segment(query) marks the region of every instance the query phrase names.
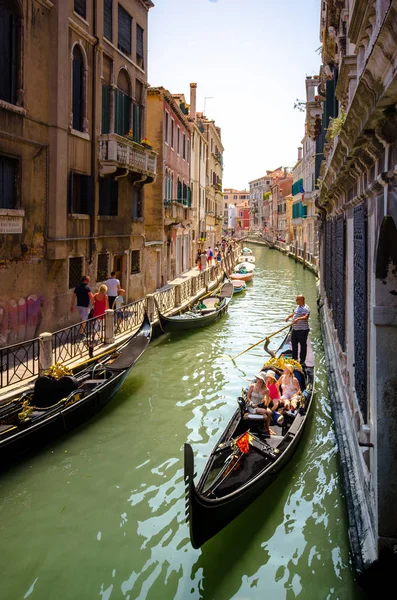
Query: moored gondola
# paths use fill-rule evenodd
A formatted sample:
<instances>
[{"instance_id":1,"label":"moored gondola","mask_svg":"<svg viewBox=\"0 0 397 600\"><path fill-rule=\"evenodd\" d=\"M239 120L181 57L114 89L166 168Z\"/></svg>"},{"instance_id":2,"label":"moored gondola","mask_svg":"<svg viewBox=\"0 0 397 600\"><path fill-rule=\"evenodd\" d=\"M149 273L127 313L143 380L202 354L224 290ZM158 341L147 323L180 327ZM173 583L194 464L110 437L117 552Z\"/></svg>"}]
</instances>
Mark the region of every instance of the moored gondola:
<instances>
[{"instance_id":1,"label":"moored gondola","mask_svg":"<svg viewBox=\"0 0 397 600\"><path fill-rule=\"evenodd\" d=\"M289 462L301 438L304 427L311 409L314 386L314 367L307 367L303 370L299 364L291 359L291 347L288 335L274 357L263 365L262 370L273 370L279 377L286 362L294 367L294 375L299 381L302 393L298 409L294 412L286 412L278 425L272 423L272 428L276 434L269 437L263 431L263 418L259 415L247 415L247 389L238 400L238 407L218 442L212 451L196 486L194 482L194 457L192 447L186 442L184 451L187 518L189 524L192 547L198 548L224 528L235 518L269 486L282 468Z\"/></svg>"},{"instance_id":2,"label":"moored gondola","mask_svg":"<svg viewBox=\"0 0 397 600\"><path fill-rule=\"evenodd\" d=\"M0 408L0 464L2 468L24 453L55 439L90 418L109 402L121 386L129 373L150 342L152 328L148 317L145 313L144 319L138 331L117 348L112 354L106 356L102 361L85 368L74 375L62 366L56 366L50 374L39 377L32 388L28 390L18 399Z\"/></svg>"},{"instance_id":3,"label":"moored gondola","mask_svg":"<svg viewBox=\"0 0 397 600\"><path fill-rule=\"evenodd\" d=\"M225 276L220 290L207 295L202 298L192 306L187 307L177 315L171 316L166 316L162 314L158 303L155 299L161 329L165 332L171 332L180 331L204 327L214 322L222 316L227 310L233 294L233 286L230 280Z\"/></svg>"}]
</instances>

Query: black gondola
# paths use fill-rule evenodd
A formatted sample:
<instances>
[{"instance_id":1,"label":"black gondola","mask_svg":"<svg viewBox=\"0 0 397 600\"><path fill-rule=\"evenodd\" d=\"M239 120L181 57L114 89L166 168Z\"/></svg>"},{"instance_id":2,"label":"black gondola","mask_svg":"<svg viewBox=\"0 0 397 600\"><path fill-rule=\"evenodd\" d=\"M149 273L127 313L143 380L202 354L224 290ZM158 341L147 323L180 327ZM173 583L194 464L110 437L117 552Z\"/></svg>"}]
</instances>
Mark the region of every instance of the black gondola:
<instances>
[{"instance_id":1,"label":"black gondola","mask_svg":"<svg viewBox=\"0 0 397 600\"><path fill-rule=\"evenodd\" d=\"M314 367L306 367L304 371L296 361L292 361L289 333L275 355L263 365L262 371L271 369L280 375L284 361L294 365L294 374L299 380L302 392L301 403L296 415L286 414L282 425L272 425L272 429L278 434L268 438L264 436L263 422L258 415L253 416L253 420L247 420L243 418L246 411L246 400L247 390L243 390L243 396L238 399L238 407L218 442L212 451L196 486L194 482L194 455L190 444L185 443L184 452L187 518L190 528L191 542L194 548L199 548L227 525L258 497L272 482L280 470L288 463L300 440L311 407L314 387Z\"/></svg>"},{"instance_id":2,"label":"black gondola","mask_svg":"<svg viewBox=\"0 0 397 600\"><path fill-rule=\"evenodd\" d=\"M234 288L229 279L225 276L222 286L218 293L214 293L206 296L200 300L192 307L188 307L178 315L170 316L166 316L162 314L157 301L155 299L161 329L165 332L171 332L199 328L206 326L216 321L220 316L226 312L232 297Z\"/></svg>"},{"instance_id":3,"label":"black gondola","mask_svg":"<svg viewBox=\"0 0 397 600\"><path fill-rule=\"evenodd\" d=\"M106 356L102 361L85 368L75 375L66 375L58 379L51 376L38 377L33 387L16 400L0 407L0 464L2 468L19 456L32 449L55 439L90 418L109 402L118 390L137 361L146 349L151 339L152 327L146 313L138 331L122 344L111 354Z\"/></svg>"}]
</instances>

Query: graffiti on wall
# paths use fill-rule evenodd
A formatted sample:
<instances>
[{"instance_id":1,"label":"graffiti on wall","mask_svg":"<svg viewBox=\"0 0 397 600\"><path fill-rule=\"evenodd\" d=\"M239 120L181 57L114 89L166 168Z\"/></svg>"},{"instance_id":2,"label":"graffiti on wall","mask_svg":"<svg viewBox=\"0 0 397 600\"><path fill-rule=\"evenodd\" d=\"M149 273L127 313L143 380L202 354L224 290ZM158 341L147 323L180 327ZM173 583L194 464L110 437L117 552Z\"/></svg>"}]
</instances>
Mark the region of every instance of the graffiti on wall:
<instances>
[{"instance_id":1,"label":"graffiti on wall","mask_svg":"<svg viewBox=\"0 0 397 600\"><path fill-rule=\"evenodd\" d=\"M13 299L6 302L0 302L0 346L10 345L37 337L38 330L42 319L42 314L44 302L42 296L31 294L25 298Z\"/></svg>"}]
</instances>

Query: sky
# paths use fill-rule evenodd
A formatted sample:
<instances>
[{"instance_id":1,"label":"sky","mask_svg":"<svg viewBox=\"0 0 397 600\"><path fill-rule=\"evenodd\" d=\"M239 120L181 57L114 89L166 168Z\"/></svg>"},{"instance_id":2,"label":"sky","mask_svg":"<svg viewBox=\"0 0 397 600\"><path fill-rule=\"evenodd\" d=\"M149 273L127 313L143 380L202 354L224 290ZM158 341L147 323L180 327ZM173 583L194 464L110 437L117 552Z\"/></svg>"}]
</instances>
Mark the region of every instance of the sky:
<instances>
[{"instance_id":1,"label":"sky","mask_svg":"<svg viewBox=\"0 0 397 600\"><path fill-rule=\"evenodd\" d=\"M318 74L320 62L319 20L320 0L153 0L155 7L149 11L149 25L148 42L149 50L148 81L150 86L162 86L172 93L184 93L188 104L190 100L190 82L197 82L197 112L203 112L221 128L224 151L223 188L249 189L249 182L280 166L292 167L297 160L298 148L304 135L304 113L292 108L296 99L305 100L305 76Z\"/></svg>"}]
</instances>

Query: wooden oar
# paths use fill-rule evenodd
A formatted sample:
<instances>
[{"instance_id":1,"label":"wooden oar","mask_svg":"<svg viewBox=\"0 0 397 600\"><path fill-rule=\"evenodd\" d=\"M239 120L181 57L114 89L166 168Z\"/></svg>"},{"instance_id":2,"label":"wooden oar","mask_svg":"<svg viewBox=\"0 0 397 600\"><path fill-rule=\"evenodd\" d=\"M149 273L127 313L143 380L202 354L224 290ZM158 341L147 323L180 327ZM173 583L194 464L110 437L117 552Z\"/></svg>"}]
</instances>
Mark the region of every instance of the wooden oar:
<instances>
[{"instance_id":1,"label":"wooden oar","mask_svg":"<svg viewBox=\"0 0 397 600\"><path fill-rule=\"evenodd\" d=\"M267 336L256 343L250 346L246 349L233 357L232 357L228 355L222 355L225 357L229 358L233 361L238 357L240 356L251 349L265 341L267 342L274 336L278 334L284 330L291 327L291 324L285 326L277 331Z\"/></svg>"}]
</instances>

